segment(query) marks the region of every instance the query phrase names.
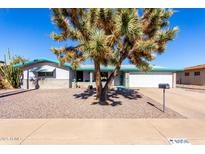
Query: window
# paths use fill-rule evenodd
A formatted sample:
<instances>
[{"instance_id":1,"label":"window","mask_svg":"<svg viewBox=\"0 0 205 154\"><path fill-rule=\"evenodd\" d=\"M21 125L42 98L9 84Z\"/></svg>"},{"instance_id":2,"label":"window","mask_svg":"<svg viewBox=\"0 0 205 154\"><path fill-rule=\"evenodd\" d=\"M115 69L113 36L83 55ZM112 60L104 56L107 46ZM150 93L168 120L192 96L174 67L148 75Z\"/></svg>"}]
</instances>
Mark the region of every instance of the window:
<instances>
[{"instance_id":1,"label":"window","mask_svg":"<svg viewBox=\"0 0 205 154\"><path fill-rule=\"evenodd\" d=\"M53 77L53 72L38 72L38 77Z\"/></svg>"},{"instance_id":2,"label":"window","mask_svg":"<svg viewBox=\"0 0 205 154\"><path fill-rule=\"evenodd\" d=\"M189 76L191 74L189 72L185 72L185 76Z\"/></svg>"},{"instance_id":3,"label":"window","mask_svg":"<svg viewBox=\"0 0 205 154\"><path fill-rule=\"evenodd\" d=\"M199 72L194 72L194 76L200 76L200 72L198 71Z\"/></svg>"},{"instance_id":4,"label":"window","mask_svg":"<svg viewBox=\"0 0 205 154\"><path fill-rule=\"evenodd\" d=\"M101 72L101 81L107 81L108 76L108 72Z\"/></svg>"},{"instance_id":5,"label":"window","mask_svg":"<svg viewBox=\"0 0 205 154\"><path fill-rule=\"evenodd\" d=\"M85 74L84 77L84 82L90 82L90 73L92 72L85 71L84 74Z\"/></svg>"},{"instance_id":6,"label":"window","mask_svg":"<svg viewBox=\"0 0 205 154\"><path fill-rule=\"evenodd\" d=\"M77 71L76 74L76 78L77 82L83 82L83 71Z\"/></svg>"}]
</instances>

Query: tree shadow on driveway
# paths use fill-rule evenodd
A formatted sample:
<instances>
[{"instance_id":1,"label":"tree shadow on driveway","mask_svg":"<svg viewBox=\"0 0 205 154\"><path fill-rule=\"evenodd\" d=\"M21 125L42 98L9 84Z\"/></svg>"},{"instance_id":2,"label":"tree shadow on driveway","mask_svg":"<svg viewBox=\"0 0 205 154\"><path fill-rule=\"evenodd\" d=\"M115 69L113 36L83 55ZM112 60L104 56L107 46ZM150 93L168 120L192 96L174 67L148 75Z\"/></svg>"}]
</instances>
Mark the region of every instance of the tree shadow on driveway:
<instances>
[{"instance_id":1,"label":"tree shadow on driveway","mask_svg":"<svg viewBox=\"0 0 205 154\"><path fill-rule=\"evenodd\" d=\"M19 90L16 90L8 92L2 93L0 94L0 98L6 97L19 94L31 91L36 90L37 89L31 89L27 90L21 89L17 89Z\"/></svg>"},{"instance_id":2,"label":"tree shadow on driveway","mask_svg":"<svg viewBox=\"0 0 205 154\"><path fill-rule=\"evenodd\" d=\"M127 100L125 99L132 100L136 100L143 97L142 96L139 92L138 92L132 89L120 88L116 89L118 90L113 90L113 89L108 92L108 94L107 103L104 105L109 105L113 106L113 107L118 105L122 105L122 102L125 101ZM84 99L88 99L90 97L96 97L96 89L91 89L93 90L86 89L88 90L85 90L81 93L76 94L72 95L76 98ZM97 100L94 102L92 102L92 106L93 105L97 104L102 105L98 103Z\"/></svg>"},{"instance_id":3,"label":"tree shadow on driveway","mask_svg":"<svg viewBox=\"0 0 205 154\"><path fill-rule=\"evenodd\" d=\"M77 94L72 95L76 98L87 99L90 97L92 97L96 95L96 89L93 89L89 90L91 89L87 89L82 92Z\"/></svg>"}]
</instances>

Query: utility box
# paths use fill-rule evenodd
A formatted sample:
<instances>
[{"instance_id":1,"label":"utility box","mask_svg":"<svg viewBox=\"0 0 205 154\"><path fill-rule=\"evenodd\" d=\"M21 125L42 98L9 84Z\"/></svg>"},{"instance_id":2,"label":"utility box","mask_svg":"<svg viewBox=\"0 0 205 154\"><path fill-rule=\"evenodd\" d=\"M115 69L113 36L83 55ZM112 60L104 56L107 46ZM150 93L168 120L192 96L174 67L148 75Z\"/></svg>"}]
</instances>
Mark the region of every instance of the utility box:
<instances>
[{"instance_id":1,"label":"utility box","mask_svg":"<svg viewBox=\"0 0 205 154\"><path fill-rule=\"evenodd\" d=\"M170 85L168 84L162 84L164 83L160 84L157 86L161 89L170 89Z\"/></svg>"}]
</instances>

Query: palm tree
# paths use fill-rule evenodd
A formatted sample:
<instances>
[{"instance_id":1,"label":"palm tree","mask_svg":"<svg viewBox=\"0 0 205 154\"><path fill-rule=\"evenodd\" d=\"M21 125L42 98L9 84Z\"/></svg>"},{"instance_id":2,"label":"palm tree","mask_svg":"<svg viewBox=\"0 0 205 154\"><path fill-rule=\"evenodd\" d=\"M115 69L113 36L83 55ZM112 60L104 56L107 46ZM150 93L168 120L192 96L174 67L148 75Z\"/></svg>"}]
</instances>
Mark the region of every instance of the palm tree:
<instances>
[{"instance_id":1,"label":"palm tree","mask_svg":"<svg viewBox=\"0 0 205 154\"><path fill-rule=\"evenodd\" d=\"M59 60L63 63L67 61L72 63L72 67L77 67L80 63L86 59L90 59L94 61L96 80L97 94L100 103L105 103L107 99L107 93L111 84L118 73L122 62L127 58L131 63L144 70L148 70L150 68L149 61L154 60L156 53L163 53L165 50L167 42L174 39L175 35L178 30L176 27L170 29L168 20L174 12L169 9L144 9L140 10L136 9L52 9L53 15L52 21L60 28L61 32L60 34L54 33L51 34L51 38L57 41L66 41L67 39L71 39L77 41L77 44L74 48L73 46L58 48L52 48L52 51L57 55ZM100 78L100 64L107 65L112 65L116 68L111 73L104 87L102 85Z\"/></svg>"}]
</instances>

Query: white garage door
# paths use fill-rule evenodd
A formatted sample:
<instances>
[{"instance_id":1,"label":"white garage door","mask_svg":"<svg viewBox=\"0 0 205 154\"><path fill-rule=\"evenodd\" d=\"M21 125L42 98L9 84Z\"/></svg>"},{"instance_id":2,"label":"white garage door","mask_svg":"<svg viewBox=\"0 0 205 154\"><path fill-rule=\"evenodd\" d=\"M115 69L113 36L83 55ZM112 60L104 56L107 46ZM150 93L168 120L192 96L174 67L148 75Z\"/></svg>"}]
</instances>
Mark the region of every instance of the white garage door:
<instances>
[{"instance_id":1,"label":"white garage door","mask_svg":"<svg viewBox=\"0 0 205 154\"><path fill-rule=\"evenodd\" d=\"M131 72L129 76L129 87L133 88L142 87L158 87L158 84L161 83L168 83L172 88L172 73L170 72L155 72L145 73L135 72Z\"/></svg>"}]
</instances>

